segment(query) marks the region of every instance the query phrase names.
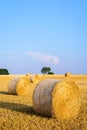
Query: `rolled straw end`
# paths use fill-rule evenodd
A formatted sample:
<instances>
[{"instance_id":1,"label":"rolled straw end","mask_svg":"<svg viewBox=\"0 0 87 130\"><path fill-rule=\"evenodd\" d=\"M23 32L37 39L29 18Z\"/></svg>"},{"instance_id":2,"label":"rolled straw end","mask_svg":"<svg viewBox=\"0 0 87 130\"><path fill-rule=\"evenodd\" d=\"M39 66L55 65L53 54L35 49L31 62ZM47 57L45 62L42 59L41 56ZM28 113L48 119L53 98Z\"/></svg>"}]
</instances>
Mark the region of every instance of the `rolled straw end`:
<instances>
[{"instance_id":1,"label":"rolled straw end","mask_svg":"<svg viewBox=\"0 0 87 130\"><path fill-rule=\"evenodd\" d=\"M76 84L74 81L68 78L65 79L56 84L54 88L53 87L52 96L52 112L55 117L56 115L56 118L65 119L71 119L76 118L79 112L81 105L81 98L78 86Z\"/></svg>"},{"instance_id":2,"label":"rolled straw end","mask_svg":"<svg viewBox=\"0 0 87 130\"><path fill-rule=\"evenodd\" d=\"M31 86L30 87L30 83L28 79L29 78L23 77L19 79L16 85L16 91L17 95L29 95L29 90Z\"/></svg>"},{"instance_id":3,"label":"rolled straw end","mask_svg":"<svg viewBox=\"0 0 87 130\"><path fill-rule=\"evenodd\" d=\"M81 104L81 99L79 89L77 85L76 85L74 81L69 78L65 78L65 79L58 81L60 80L52 79L46 79L38 83L36 87L35 88L33 95L33 105L34 109L38 115L39 114L40 114L44 116L51 116L55 117L59 119L68 119L75 118L78 114Z\"/></svg>"}]
</instances>

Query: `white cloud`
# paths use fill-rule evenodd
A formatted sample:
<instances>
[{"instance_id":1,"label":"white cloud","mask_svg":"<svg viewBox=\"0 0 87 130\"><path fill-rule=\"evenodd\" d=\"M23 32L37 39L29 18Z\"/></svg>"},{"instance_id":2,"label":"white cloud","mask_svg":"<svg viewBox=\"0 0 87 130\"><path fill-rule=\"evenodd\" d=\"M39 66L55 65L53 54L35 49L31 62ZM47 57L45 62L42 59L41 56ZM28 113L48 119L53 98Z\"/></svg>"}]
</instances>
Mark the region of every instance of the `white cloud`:
<instances>
[{"instance_id":1,"label":"white cloud","mask_svg":"<svg viewBox=\"0 0 87 130\"><path fill-rule=\"evenodd\" d=\"M24 53L31 58L36 60L41 61L45 63L51 63L57 65L58 63L58 57L52 55L46 54L39 52L34 52L31 51Z\"/></svg>"}]
</instances>

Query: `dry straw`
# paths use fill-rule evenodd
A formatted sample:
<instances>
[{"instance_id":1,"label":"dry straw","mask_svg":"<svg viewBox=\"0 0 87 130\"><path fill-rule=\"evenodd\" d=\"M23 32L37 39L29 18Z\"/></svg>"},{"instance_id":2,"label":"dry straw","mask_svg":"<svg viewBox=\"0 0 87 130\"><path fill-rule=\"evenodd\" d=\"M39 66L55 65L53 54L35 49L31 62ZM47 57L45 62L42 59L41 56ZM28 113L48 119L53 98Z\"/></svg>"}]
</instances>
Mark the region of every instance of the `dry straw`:
<instances>
[{"instance_id":1,"label":"dry straw","mask_svg":"<svg viewBox=\"0 0 87 130\"><path fill-rule=\"evenodd\" d=\"M11 79L8 85L8 93L11 94L24 95L29 95L31 93L32 89L32 84L27 77L23 77L19 78L15 78ZM32 91L32 93L33 93L33 92Z\"/></svg>"},{"instance_id":2,"label":"dry straw","mask_svg":"<svg viewBox=\"0 0 87 130\"><path fill-rule=\"evenodd\" d=\"M65 75L65 77L70 77L71 75L71 73L70 72L66 72Z\"/></svg>"},{"instance_id":3,"label":"dry straw","mask_svg":"<svg viewBox=\"0 0 87 130\"><path fill-rule=\"evenodd\" d=\"M37 83L38 83L38 75L33 76L29 74L26 74L26 77L20 78L21 79L17 82L16 87L16 91L17 95L28 95L31 99L33 94L34 88L35 88Z\"/></svg>"},{"instance_id":4,"label":"dry straw","mask_svg":"<svg viewBox=\"0 0 87 130\"><path fill-rule=\"evenodd\" d=\"M30 77L30 74L28 73L27 72L26 76L29 80Z\"/></svg>"},{"instance_id":5,"label":"dry straw","mask_svg":"<svg viewBox=\"0 0 87 130\"><path fill-rule=\"evenodd\" d=\"M29 81L26 77L23 77L19 79L16 85L16 91L17 95L29 95L29 90L31 86L31 85Z\"/></svg>"},{"instance_id":6,"label":"dry straw","mask_svg":"<svg viewBox=\"0 0 87 130\"><path fill-rule=\"evenodd\" d=\"M9 82L7 87L8 89L8 93L11 94L17 94L16 91L16 85L19 79L20 78L12 78Z\"/></svg>"},{"instance_id":7,"label":"dry straw","mask_svg":"<svg viewBox=\"0 0 87 130\"><path fill-rule=\"evenodd\" d=\"M30 76L30 81L32 84L32 90L31 95L33 95L33 92L35 88L39 81L39 77L38 79L39 75L37 74L33 76Z\"/></svg>"},{"instance_id":8,"label":"dry straw","mask_svg":"<svg viewBox=\"0 0 87 130\"><path fill-rule=\"evenodd\" d=\"M77 117L81 104L81 99L79 89L75 82L69 78L65 78L65 79L58 81L60 80L54 79L46 79L38 83L34 91L33 96L33 105L34 109L37 114L40 114L44 116L50 116L50 117L52 116L57 118L58 119L71 119Z\"/></svg>"}]
</instances>

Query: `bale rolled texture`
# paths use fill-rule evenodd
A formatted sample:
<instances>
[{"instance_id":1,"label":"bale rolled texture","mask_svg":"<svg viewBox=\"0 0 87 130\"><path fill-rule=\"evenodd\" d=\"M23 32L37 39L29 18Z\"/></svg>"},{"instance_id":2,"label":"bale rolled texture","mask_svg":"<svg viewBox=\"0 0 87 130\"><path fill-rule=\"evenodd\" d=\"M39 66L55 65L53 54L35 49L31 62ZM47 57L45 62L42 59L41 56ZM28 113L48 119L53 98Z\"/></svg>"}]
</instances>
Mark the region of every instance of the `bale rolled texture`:
<instances>
[{"instance_id":1,"label":"bale rolled texture","mask_svg":"<svg viewBox=\"0 0 87 130\"><path fill-rule=\"evenodd\" d=\"M69 78L66 78L62 80L52 79L46 79L38 83L34 90L33 97L33 105L34 109L37 114L40 114L44 116L55 117L58 119L70 119L75 118L78 114L81 104L81 99L79 89L77 85L76 85L74 81Z\"/></svg>"},{"instance_id":2,"label":"bale rolled texture","mask_svg":"<svg viewBox=\"0 0 87 130\"><path fill-rule=\"evenodd\" d=\"M32 84L27 77L22 77L20 78L14 78L9 81L8 86L8 93L10 94L23 95L29 95L30 92L31 94L31 90L33 94L32 85Z\"/></svg>"},{"instance_id":3,"label":"bale rolled texture","mask_svg":"<svg viewBox=\"0 0 87 130\"><path fill-rule=\"evenodd\" d=\"M11 94L17 94L16 91L16 85L19 79L20 78L14 78L10 80L7 86L8 90L8 93Z\"/></svg>"},{"instance_id":4,"label":"bale rolled texture","mask_svg":"<svg viewBox=\"0 0 87 130\"><path fill-rule=\"evenodd\" d=\"M29 91L31 87L31 84L29 80L27 79L29 78L23 77L19 79L16 85L16 91L17 95L29 95Z\"/></svg>"}]
</instances>

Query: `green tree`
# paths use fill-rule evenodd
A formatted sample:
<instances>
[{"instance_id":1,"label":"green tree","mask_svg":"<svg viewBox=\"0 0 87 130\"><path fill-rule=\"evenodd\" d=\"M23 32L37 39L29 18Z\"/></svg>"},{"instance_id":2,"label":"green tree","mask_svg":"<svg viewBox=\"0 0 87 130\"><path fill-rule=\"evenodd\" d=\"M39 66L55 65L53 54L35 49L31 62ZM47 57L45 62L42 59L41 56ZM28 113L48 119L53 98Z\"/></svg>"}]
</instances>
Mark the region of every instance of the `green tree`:
<instances>
[{"instance_id":1,"label":"green tree","mask_svg":"<svg viewBox=\"0 0 87 130\"><path fill-rule=\"evenodd\" d=\"M51 68L49 67L43 67L41 70L42 73L45 74L49 74L49 73L51 70Z\"/></svg>"},{"instance_id":2,"label":"green tree","mask_svg":"<svg viewBox=\"0 0 87 130\"><path fill-rule=\"evenodd\" d=\"M47 67L47 72L48 74L51 70L51 68L49 67Z\"/></svg>"},{"instance_id":3,"label":"green tree","mask_svg":"<svg viewBox=\"0 0 87 130\"><path fill-rule=\"evenodd\" d=\"M41 70L42 73L45 74L46 74L47 70L47 67L43 67Z\"/></svg>"},{"instance_id":4,"label":"green tree","mask_svg":"<svg viewBox=\"0 0 87 130\"><path fill-rule=\"evenodd\" d=\"M48 74L53 75L54 73L53 72L49 72Z\"/></svg>"},{"instance_id":5,"label":"green tree","mask_svg":"<svg viewBox=\"0 0 87 130\"><path fill-rule=\"evenodd\" d=\"M9 75L9 73L7 69L0 69L0 75Z\"/></svg>"}]
</instances>

